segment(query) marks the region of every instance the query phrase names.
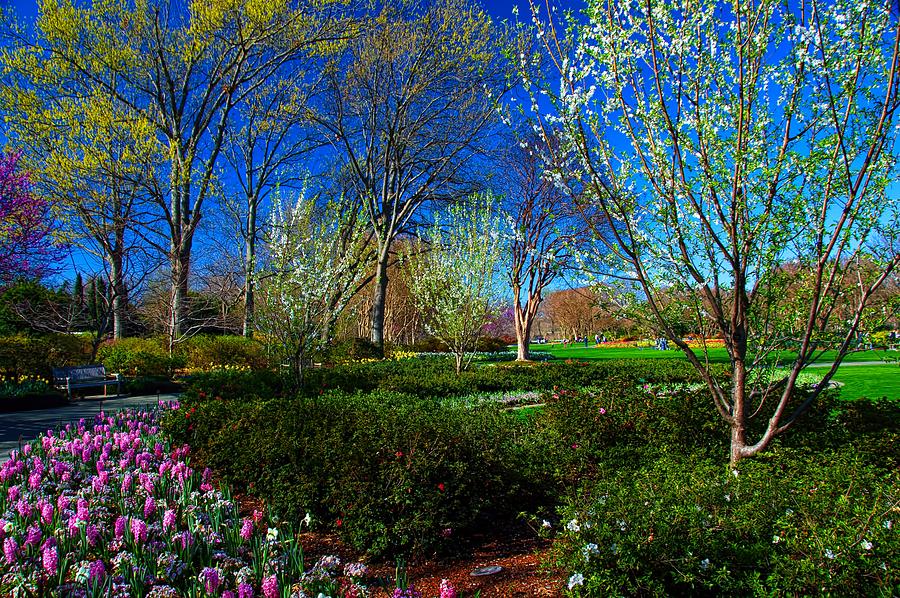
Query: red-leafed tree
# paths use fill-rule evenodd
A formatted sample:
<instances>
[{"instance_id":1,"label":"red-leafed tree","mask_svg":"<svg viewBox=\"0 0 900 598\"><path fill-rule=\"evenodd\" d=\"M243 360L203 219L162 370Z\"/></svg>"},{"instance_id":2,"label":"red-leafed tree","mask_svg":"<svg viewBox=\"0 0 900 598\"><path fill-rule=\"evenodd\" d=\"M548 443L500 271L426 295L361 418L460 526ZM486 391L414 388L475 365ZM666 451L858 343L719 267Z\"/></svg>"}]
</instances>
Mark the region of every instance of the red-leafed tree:
<instances>
[{"instance_id":1,"label":"red-leafed tree","mask_svg":"<svg viewBox=\"0 0 900 598\"><path fill-rule=\"evenodd\" d=\"M14 280L39 278L46 274L49 267L59 250L51 235L53 224L49 203L32 193L32 184L27 173L18 168L19 153L0 154L0 285L4 285Z\"/></svg>"}]
</instances>

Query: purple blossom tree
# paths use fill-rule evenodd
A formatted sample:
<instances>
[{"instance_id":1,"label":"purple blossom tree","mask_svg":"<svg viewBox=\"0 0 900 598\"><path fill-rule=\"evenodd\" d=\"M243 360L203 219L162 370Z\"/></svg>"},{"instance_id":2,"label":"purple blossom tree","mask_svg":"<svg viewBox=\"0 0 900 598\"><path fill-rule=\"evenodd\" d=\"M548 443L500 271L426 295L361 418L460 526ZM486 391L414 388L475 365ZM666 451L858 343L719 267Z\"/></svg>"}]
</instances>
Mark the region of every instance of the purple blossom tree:
<instances>
[{"instance_id":1,"label":"purple blossom tree","mask_svg":"<svg viewBox=\"0 0 900 598\"><path fill-rule=\"evenodd\" d=\"M47 273L54 259L58 257L60 248L51 237L53 223L48 202L32 193L32 183L27 172L18 169L19 153L0 154L0 286L21 278L31 279L40 278Z\"/></svg>"}]
</instances>

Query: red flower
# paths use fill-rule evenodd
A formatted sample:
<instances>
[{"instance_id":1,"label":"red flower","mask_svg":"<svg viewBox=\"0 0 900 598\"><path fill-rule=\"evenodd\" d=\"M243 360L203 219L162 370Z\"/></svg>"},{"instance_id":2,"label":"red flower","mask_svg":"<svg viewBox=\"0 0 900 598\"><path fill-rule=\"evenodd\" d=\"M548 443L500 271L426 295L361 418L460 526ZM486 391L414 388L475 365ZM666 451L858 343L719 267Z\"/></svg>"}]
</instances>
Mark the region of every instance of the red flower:
<instances>
[{"instance_id":1,"label":"red flower","mask_svg":"<svg viewBox=\"0 0 900 598\"><path fill-rule=\"evenodd\" d=\"M402 458L404 455L405 454L401 451L397 451L396 450L395 455L398 458Z\"/></svg>"},{"instance_id":2,"label":"red flower","mask_svg":"<svg viewBox=\"0 0 900 598\"><path fill-rule=\"evenodd\" d=\"M437 487L440 492L444 492L445 488L445 486L443 482L442 482L438 484Z\"/></svg>"},{"instance_id":3,"label":"red flower","mask_svg":"<svg viewBox=\"0 0 900 598\"><path fill-rule=\"evenodd\" d=\"M336 521L336 525L337 527L341 527L342 523L342 519L340 518L339 517Z\"/></svg>"}]
</instances>

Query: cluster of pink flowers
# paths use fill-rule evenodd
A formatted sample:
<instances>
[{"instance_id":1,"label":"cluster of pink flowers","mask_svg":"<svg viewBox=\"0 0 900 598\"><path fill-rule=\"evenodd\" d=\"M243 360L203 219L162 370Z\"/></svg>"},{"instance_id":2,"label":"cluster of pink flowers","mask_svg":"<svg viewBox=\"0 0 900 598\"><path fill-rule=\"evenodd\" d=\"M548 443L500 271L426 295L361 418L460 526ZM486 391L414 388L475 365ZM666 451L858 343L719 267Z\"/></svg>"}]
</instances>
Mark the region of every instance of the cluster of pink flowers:
<instances>
[{"instance_id":1,"label":"cluster of pink flowers","mask_svg":"<svg viewBox=\"0 0 900 598\"><path fill-rule=\"evenodd\" d=\"M274 533L260 512L254 518L242 518L226 488L214 488L210 471L196 472L190 465L190 448L170 446L158 427L159 410L122 412L113 416L99 415L91 425L83 420L58 431L50 430L0 465L0 542L4 551L0 564L0 595L147 596L219 596L225 598L272 598L318 594L363 596L367 593L359 578L350 578L341 570L316 567L305 571L300 550L289 529ZM365 572L364 565L345 567L346 572Z\"/></svg>"}]
</instances>

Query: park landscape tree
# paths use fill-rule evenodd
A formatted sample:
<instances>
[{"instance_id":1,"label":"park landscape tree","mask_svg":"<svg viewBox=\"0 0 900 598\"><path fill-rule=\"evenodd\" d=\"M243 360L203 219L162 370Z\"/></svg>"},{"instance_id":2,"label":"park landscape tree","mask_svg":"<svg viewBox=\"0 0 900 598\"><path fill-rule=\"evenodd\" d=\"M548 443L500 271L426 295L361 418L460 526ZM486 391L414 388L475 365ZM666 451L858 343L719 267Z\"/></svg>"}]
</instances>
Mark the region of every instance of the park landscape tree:
<instances>
[{"instance_id":1,"label":"park landscape tree","mask_svg":"<svg viewBox=\"0 0 900 598\"><path fill-rule=\"evenodd\" d=\"M48 201L34 193L30 175L21 169L19 153L0 154L0 285L4 286L18 279L38 279L47 273L52 261L60 253L53 237L53 222Z\"/></svg>"},{"instance_id":2,"label":"park landscape tree","mask_svg":"<svg viewBox=\"0 0 900 598\"><path fill-rule=\"evenodd\" d=\"M428 333L445 343L454 357L457 374L467 367L471 360L478 337L498 304L497 280L501 262L500 224L496 212L495 200L490 196L477 196L471 199L471 205L461 204L450 207L445 214L437 217L434 224L421 236L428 249L410 257L414 264L409 270L411 277L408 283Z\"/></svg>"},{"instance_id":3,"label":"park landscape tree","mask_svg":"<svg viewBox=\"0 0 900 598\"><path fill-rule=\"evenodd\" d=\"M584 236L584 225L575 212L574 201L561 186L556 185L550 175L552 171L542 160L549 155L542 137L531 133L507 150L504 162L507 195L504 205L509 230L509 238L504 248L505 258L508 262L508 279L512 293L514 322L517 345L517 361L527 361L532 327L539 312L545 290L577 265L574 255Z\"/></svg>"},{"instance_id":4,"label":"park landscape tree","mask_svg":"<svg viewBox=\"0 0 900 598\"><path fill-rule=\"evenodd\" d=\"M553 105L548 115L540 110L538 130L559 140L557 180L587 182L587 192L612 224L612 237L597 236L609 281L621 281L623 289L644 301L654 324L679 347L705 380L717 411L730 427L732 465L767 448L774 437L788 430L826 387L855 340L871 298L898 267L898 207L890 186L896 177L896 111L900 103L900 25L888 2L737 2L726 4L705 0L624 2L592 0L583 23L531 4L540 53L555 65L553 85L526 77L537 107L539 97ZM659 300L666 293L685 298L695 314L708 314L725 343L732 371L728 385L716 377L703 355L695 355L672 327ZM788 338L767 325L779 267L794 260L810 278L802 304L803 326ZM837 358L814 389L800 391L796 380L803 369L826 349L836 348ZM835 308L849 287L857 292L844 321L834 327ZM786 376L773 376L775 357L787 347L795 351ZM877 266L848 284L858 258ZM530 56L522 54L522 73L529 73Z\"/></svg>"},{"instance_id":5,"label":"park landscape tree","mask_svg":"<svg viewBox=\"0 0 900 598\"><path fill-rule=\"evenodd\" d=\"M324 68L326 91L309 114L324 138L330 142L352 185L353 192L362 203L377 247L371 319L371 341L383 348L385 304L392 247L400 235L411 233L429 203L462 199L476 189L478 177L473 174L474 161L487 145L492 127L497 121L497 102L506 90L510 71L498 47L500 33L483 9L462 0L406 1L372 5L371 15L358 24L359 34Z\"/></svg>"},{"instance_id":6,"label":"park landscape tree","mask_svg":"<svg viewBox=\"0 0 900 598\"><path fill-rule=\"evenodd\" d=\"M343 199L317 204L316 198L301 193L293 200L281 197L274 203L269 224L265 232L266 262L256 275L262 301L257 316L258 329L267 339L279 362L289 364L296 384L302 384L305 370L311 363L312 358L330 343L334 326L361 281L367 274L372 254L368 230L361 223L359 203Z\"/></svg>"}]
</instances>

